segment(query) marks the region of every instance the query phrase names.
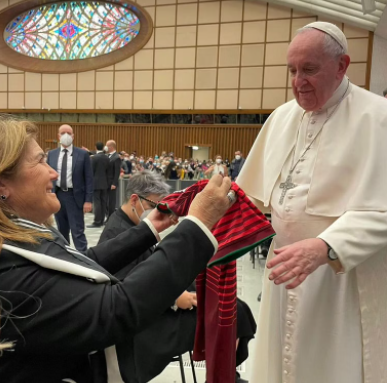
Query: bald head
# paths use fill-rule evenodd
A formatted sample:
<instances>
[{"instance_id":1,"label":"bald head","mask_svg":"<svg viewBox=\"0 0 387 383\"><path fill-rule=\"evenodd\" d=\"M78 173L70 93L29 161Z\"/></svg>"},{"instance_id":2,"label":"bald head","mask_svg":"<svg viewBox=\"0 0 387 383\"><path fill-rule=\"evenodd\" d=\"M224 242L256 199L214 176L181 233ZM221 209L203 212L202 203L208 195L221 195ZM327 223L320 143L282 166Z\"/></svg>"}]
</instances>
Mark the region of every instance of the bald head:
<instances>
[{"instance_id":1,"label":"bald head","mask_svg":"<svg viewBox=\"0 0 387 383\"><path fill-rule=\"evenodd\" d=\"M316 111L323 107L331 97L342 81L348 67L350 60L348 55L342 54L337 55L332 53L331 50L326 48L328 39L334 40L321 30L307 28L303 30L294 38L289 47L287 57L288 66L292 79L292 86L295 97L300 106L307 111ZM332 42L341 48L335 41Z\"/></svg>"},{"instance_id":2,"label":"bald head","mask_svg":"<svg viewBox=\"0 0 387 383\"><path fill-rule=\"evenodd\" d=\"M67 134L73 135L73 130L71 126L66 124L60 126L58 132L60 135L64 133L69 133Z\"/></svg>"},{"instance_id":3,"label":"bald head","mask_svg":"<svg viewBox=\"0 0 387 383\"><path fill-rule=\"evenodd\" d=\"M106 143L106 145L108 149L108 153L112 153L112 152L116 151L116 142L113 140L108 140Z\"/></svg>"}]
</instances>

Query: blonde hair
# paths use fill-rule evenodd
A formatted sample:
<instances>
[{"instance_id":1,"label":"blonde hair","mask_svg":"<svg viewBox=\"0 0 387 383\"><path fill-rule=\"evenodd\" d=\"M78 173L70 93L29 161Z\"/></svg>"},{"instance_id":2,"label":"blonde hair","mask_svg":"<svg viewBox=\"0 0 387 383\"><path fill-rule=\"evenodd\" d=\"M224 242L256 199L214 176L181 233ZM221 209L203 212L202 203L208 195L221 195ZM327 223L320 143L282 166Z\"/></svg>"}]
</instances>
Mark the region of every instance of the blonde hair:
<instances>
[{"instance_id":1,"label":"blonde hair","mask_svg":"<svg viewBox=\"0 0 387 383\"><path fill-rule=\"evenodd\" d=\"M12 117L5 115L0 115L0 179L10 179L17 176L18 167L26 149L27 144L33 139L37 138L38 129L33 123L23 120L18 120ZM14 223L11 218L15 213L7 203L7 201L0 199L0 252L1 246L5 240L16 242L30 243L37 244L41 238L50 238L51 236L37 231L33 229L28 229L22 228Z\"/></svg>"}]
</instances>

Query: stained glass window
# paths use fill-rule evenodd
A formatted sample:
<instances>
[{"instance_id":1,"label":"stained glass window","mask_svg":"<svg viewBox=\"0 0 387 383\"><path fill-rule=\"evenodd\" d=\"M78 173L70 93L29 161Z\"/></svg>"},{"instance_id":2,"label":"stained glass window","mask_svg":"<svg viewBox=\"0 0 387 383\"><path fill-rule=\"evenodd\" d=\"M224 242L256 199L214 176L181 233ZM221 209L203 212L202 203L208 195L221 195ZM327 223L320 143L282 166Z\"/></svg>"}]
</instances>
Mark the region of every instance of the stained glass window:
<instances>
[{"instance_id":1,"label":"stained glass window","mask_svg":"<svg viewBox=\"0 0 387 383\"><path fill-rule=\"evenodd\" d=\"M50 60L80 60L107 54L122 48L131 42L138 34L140 30L140 20L130 9L118 4L93 1L74 1L70 2L53 3L37 7L21 14L12 20L7 26L4 32L4 38L9 47L19 53L35 58Z\"/></svg>"}]
</instances>

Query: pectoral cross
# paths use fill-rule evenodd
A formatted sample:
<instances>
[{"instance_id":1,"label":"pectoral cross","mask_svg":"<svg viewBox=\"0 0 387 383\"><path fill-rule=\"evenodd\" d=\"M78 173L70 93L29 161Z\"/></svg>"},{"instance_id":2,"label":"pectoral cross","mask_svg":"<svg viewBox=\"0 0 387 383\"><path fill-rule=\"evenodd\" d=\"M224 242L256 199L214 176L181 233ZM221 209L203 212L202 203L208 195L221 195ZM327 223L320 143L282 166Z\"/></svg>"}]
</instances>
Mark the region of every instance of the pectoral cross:
<instances>
[{"instance_id":1,"label":"pectoral cross","mask_svg":"<svg viewBox=\"0 0 387 383\"><path fill-rule=\"evenodd\" d=\"M282 205L287 192L287 191L296 187L296 185L292 183L292 178L290 173L283 184L282 182L279 187L282 189L283 189L279 200L279 204Z\"/></svg>"}]
</instances>

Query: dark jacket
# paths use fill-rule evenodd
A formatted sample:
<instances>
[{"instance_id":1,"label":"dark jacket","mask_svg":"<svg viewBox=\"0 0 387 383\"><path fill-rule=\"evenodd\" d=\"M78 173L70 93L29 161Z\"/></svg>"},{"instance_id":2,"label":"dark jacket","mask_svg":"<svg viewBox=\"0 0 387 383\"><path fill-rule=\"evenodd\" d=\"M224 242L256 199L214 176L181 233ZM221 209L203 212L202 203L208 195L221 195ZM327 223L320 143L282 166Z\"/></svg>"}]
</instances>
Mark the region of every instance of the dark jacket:
<instances>
[{"instance_id":1,"label":"dark jacket","mask_svg":"<svg viewBox=\"0 0 387 383\"><path fill-rule=\"evenodd\" d=\"M109 186L108 185L108 174L110 162L108 157L102 152L91 157L91 161L93 172L94 186L94 190L107 190Z\"/></svg>"},{"instance_id":2,"label":"dark jacket","mask_svg":"<svg viewBox=\"0 0 387 383\"><path fill-rule=\"evenodd\" d=\"M204 268L215 251L210 240L196 224L187 220L181 223L155 250L155 256L137 266L129 276L119 283L108 274L109 281L97 284L86 278L42 267L5 249L0 252L0 295L11 302L13 308L12 315L20 317L7 319L3 314L1 321L1 339L17 340L14 352L7 352L1 357L0 370L0 382L15 383L37 382L42 383L59 383L66 378L72 379L79 383L89 383L91 378L87 354L96 350L104 349L125 339L130 340L135 334L156 321ZM76 253L75 249L66 248L66 242L60 234L53 229L54 240L43 240L39 246L15 244L19 247L43 254L43 258L61 259L65 262L101 271L102 266L113 275L157 242L156 238L144 222L116 237L88 250L87 255L99 265ZM12 309L5 299L3 308Z\"/></svg>"},{"instance_id":3,"label":"dark jacket","mask_svg":"<svg viewBox=\"0 0 387 383\"><path fill-rule=\"evenodd\" d=\"M117 187L119 178L120 177L121 161L119 154L116 152L108 159L110 160L109 164L108 177L108 188L109 188L113 185Z\"/></svg>"},{"instance_id":4,"label":"dark jacket","mask_svg":"<svg viewBox=\"0 0 387 383\"><path fill-rule=\"evenodd\" d=\"M88 152L74 146L73 149L72 172L73 190L74 196L77 206L81 209L86 201L92 203L93 195L93 177L90 159ZM57 148L57 149L49 151L47 161L50 166L57 172L58 161L61 148ZM57 188L54 187L54 193Z\"/></svg>"}]
</instances>

